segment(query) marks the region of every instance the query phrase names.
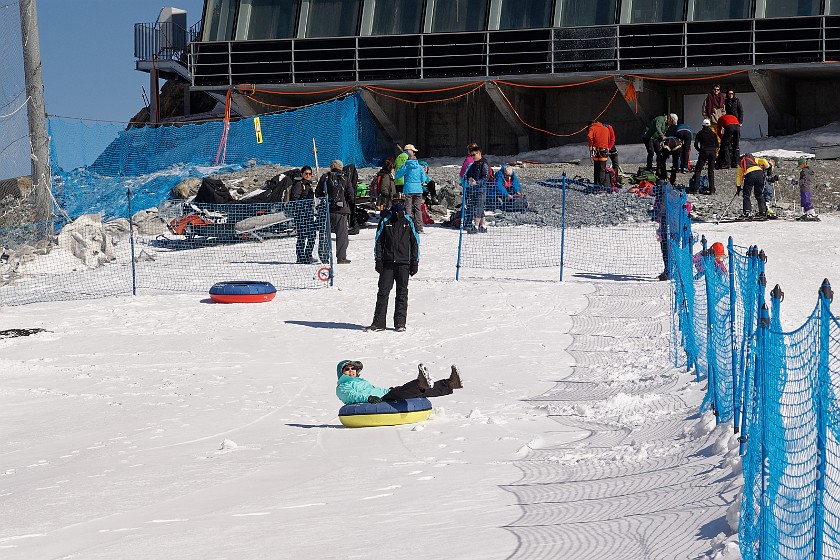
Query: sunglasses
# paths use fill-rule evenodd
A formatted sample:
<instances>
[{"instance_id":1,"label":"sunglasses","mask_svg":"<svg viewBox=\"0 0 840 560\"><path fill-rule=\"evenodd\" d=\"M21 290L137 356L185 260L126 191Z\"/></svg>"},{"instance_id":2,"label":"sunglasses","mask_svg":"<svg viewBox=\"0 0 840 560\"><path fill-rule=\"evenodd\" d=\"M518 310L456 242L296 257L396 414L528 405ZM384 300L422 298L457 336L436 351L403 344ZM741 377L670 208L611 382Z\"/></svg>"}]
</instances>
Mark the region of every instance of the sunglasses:
<instances>
[{"instance_id":1,"label":"sunglasses","mask_svg":"<svg viewBox=\"0 0 840 560\"><path fill-rule=\"evenodd\" d=\"M301 174L304 176L312 176L312 172L305 172Z\"/></svg>"},{"instance_id":2,"label":"sunglasses","mask_svg":"<svg viewBox=\"0 0 840 560\"><path fill-rule=\"evenodd\" d=\"M720 88L713 88L714 91L720 91Z\"/></svg>"},{"instance_id":3,"label":"sunglasses","mask_svg":"<svg viewBox=\"0 0 840 560\"><path fill-rule=\"evenodd\" d=\"M355 371L358 369L354 366L350 365L347 365L342 368L342 371L347 371L351 370Z\"/></svg>"}]
</instances>

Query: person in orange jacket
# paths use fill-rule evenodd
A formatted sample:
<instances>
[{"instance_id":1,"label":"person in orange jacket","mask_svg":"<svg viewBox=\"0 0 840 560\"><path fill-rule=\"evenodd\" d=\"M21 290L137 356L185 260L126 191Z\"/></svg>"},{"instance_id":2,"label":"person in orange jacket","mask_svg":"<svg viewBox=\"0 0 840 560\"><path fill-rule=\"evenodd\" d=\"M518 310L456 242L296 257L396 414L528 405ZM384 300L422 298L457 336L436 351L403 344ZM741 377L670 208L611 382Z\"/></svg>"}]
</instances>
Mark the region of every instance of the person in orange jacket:
<instances>
[{"instance_id":1,"label":"person in orange jacket","mask_svg":"<svg viewBox=\"0 0 840 560\"><path fill-rule=\"evenodd\" d=\"M610 187L611 185L607 178L606 168L606 164L609 154L610 146L614 145L615 139L611 129L597 121L589 121L588 126L589 130L587 135L590 152L590 156L593 162L594 174L593 183L606 187Z\"/></svg>"}]
</instances>

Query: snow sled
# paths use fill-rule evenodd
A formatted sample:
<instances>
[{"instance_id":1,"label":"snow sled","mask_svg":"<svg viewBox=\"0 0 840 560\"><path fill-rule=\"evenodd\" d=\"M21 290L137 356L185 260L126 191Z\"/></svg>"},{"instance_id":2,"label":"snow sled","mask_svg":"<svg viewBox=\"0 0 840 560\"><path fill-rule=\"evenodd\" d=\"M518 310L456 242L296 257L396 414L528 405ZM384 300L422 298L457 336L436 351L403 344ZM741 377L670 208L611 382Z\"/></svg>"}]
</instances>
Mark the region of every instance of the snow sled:
<instances>
[{"instance_id":1,"label":"snow sled","mask_svg":"<svg viewBox=\"0 0 840 560\"><path fill-rule=\"evenodd\" d=\"M340 408L338 415L341 422L344 426L353 428L364 427L387 426L399 425L420 422L428 419L432 411L431 401L423 397L403 400L391 401L384 401L375 404L369 403L360 403L345 405Z\"/></svg>"},{"instance_id":2,"label":"snow sled","mask_svg":"<svg viewBox=\"0 0 840 560\"><path fill-rule=\"evenodd\" d=\"M276 294L276 289L271 283L262 281L229 281L227 282L219 282L213 285L209 291L211 300L217 303L254 303L265 302L273 300Z\"/></svg>"}]
</instances>

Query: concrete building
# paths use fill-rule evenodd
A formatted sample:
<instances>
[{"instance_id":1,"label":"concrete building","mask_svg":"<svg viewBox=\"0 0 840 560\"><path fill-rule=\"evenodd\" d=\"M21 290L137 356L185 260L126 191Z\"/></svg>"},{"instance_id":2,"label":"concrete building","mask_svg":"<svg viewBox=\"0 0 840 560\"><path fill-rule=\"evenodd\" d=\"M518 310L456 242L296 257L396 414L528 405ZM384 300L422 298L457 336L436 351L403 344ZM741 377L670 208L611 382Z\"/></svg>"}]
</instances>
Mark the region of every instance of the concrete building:
<instances>
[{"instance_id":1,"label":"concrete building","mask_svg":"<svg viewBox=\"0 0 840 560\"><path fill-rule=\"evenodd\" d=\"M173 34L173 13L163 14L158 23L136 28L137 68L158 77L183 80L188 88L223 99L230 90L232 111L247 116L303 105L358 89L379 125L384 147L406 141L423 145L423 155L460 155L468 142L478 142L489 153L508 154L586 140L580 130L594 117L614 125L620 142L637 142L644 124L656 114L675 113L696 130L700 125L702 101L714 82L735 91L746 107L744 136L788 134L840 120L840 96L834 82L840 75L840 0L206 0L200 23Z\"/></svg>"}]
</instances>

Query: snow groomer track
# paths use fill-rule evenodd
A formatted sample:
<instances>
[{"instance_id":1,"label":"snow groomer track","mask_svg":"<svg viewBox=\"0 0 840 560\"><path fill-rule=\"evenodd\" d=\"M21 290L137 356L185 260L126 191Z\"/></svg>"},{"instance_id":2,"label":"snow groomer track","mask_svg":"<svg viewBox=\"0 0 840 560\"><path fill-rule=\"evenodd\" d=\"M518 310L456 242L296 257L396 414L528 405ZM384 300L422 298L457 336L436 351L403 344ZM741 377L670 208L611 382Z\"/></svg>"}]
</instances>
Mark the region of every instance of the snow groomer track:
<instances>
[{"instance_id":1,"label":"snow groomer track","mask_svg":"<svg viewBox=\"0 0 840 560\"><path fill-rule=\"evenodd\" d=\"M712 437L707 430L697 430L703 384L693 383L693 375L673 367L669 361L670 285L665 282L596 283L584 310L572 318L571 343L567 351L574 361L571 374L545 393L529 400L558 423L558 433L578 434L573 441L556 446L547 441L532 444L523 458L515 462L524 475L518 483L505 487L516 496L523 511L521 518L507 527L520 541L511 559L634 559L693 558L711 549L709 539L726 530L725 521L726 508L735 494L729 470L718 468L723 456L712 451Z\"/></svg>"}]
</instances>

